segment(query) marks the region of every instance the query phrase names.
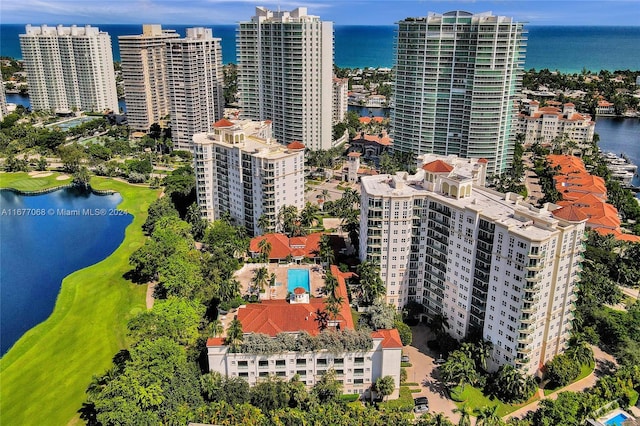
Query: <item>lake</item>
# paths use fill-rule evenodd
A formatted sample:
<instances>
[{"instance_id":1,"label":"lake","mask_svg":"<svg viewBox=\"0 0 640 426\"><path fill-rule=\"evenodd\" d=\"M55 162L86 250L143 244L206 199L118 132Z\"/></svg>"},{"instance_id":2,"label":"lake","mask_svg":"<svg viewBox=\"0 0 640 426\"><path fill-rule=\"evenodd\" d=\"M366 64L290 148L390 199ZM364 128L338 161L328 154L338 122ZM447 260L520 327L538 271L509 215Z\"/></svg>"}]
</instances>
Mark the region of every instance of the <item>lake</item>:
<instances>
[{"instance_id":1,"label":"lake","mask_svg":"<svg viewBox=\"0 0 640 426\"><path fill-rule=\"evenodd\" d=\"M0 312L0 354L4 355L24 333L47 318L52 312L64 277L75 271L99 262L109 256L123 241L125 228L131 223L133 216L116 209L122 199L119 194L107 195L98 195L69 188L42 195L32 196L21 195L7 190L0 191L0 293L2 308Z\"/></svg>"}]
</instances>

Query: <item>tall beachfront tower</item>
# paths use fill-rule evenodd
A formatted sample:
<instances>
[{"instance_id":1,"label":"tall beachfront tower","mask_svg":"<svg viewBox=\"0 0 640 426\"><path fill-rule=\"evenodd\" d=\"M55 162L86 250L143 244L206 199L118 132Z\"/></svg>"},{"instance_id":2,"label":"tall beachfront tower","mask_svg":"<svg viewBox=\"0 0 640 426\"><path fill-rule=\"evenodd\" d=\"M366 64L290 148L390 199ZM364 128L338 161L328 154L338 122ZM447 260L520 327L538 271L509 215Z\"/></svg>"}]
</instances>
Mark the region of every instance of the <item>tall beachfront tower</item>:
<instances>
[{"instance_id":1,"label":"tall beachfront tower","mask_svg":"<svg viewBox=\"0 0 640 426\"><path fill-rule=\"evenodd\" d=\"M332 142L332 114L333 22L322 22L318 16L307 15L307 9L302 7L289 12L275 12L257 6L255 16L248 22L240 22L237 34L238 85L241 107L241 116L255 120L272 120L274 137L286 144L295 140L303 142L307 147L315 150L331 148Z\"/></svg>"},{"instance_id":2,"label":"tall beachfront tower","mask_svg":"<svg viewBox=\"0 0 640 426\"><path fill-rule=\"evenodd\" d=\"M514 101L520 87L525 48L525 32L522 24L504 16L493 16L490 12L477 14L459 11L442 14L430 14L426 17L408 18L399 22L396 34L395 59L396 82L394 91L395 107L392 113L392 131L395 149L418 154L431 153L444 155L455 154L463 157L488 159L488 173L503 173L511 163L515 140L514 120L517 112Z\"/></svg>"},{"instance_id":3,"label":"tall beachfront tower","mask_svg":"<svg viewBox=\"0 0 640 426\"><path fill-rule=\"evenodd\" d=\"M141 35L127 35L118 37L127 111L127 120L130 127L135 130L147 131L152 124L161 122L170 112L165 56L167 41L180 37L174 30L163 30L160 24L145 24Z\"/></svg>"},{"instance_id":4,"label":"tall beachfront tower","mask_svg":"<svg viewBox=\"0 0 640 426\"><path fill-rule=\"evenodd\" d=\"M456 340L478 332L495 347L489 364L493 368L505 364L514 365L528 374L534 374L539 367L566 348L570 333L582 260L583 240L587 216L571 206L562 207L549 203L540 208L524 202L521 196L511 193L504 194L485 188L487 160L429 155L422 157L423 165L416 175L399 174L363 177L361 197L360 257L379 266L381 277L386 287L386 301L401 309L410 300L422 304L429 318L441 313L448 317L448 331Z\"/></svg>"},{"instance_id":5,"label":"tall beachfront tower","mask_svg":"<svg viewBox=\"0 0 640 426\"><path fill-rule=\"evenodd\" d=\"M211 28L187 28L185 39L172 39L167 42L166 56L167 83L170 102L170 116L172 132L172 140L175 149L190 150L194 134L211 131L213 123L222 118L224 108L223 85L223 72L221 46L221 38L214 38Z\"/></svg>"},{"instance_id":6,"label":"tall beachfront tower","mask_svg":"<svg viewBox=\"0 0 640 426\"><path fill-rule=\"evenodd\" d=\"M23 60L27 76L31 105L34 110L44 110L59 113L69 113L75 110L98 111L110 110L118 112L118 102L111 46L111 38L109 34L89 25L82 27L73 26L67 27L60 25L56 27L41 26L37 27L27 25L24 33L19 36Z\"/></svg>"}]
</instances>

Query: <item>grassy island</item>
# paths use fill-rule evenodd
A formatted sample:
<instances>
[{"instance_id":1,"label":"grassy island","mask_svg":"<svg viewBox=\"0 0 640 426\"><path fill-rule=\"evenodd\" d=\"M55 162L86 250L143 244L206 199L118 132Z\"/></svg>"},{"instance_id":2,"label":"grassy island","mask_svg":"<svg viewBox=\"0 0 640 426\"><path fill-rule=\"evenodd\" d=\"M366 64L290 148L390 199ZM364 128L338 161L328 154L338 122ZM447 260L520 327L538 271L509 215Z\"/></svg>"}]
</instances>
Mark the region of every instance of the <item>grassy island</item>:
<instances>
[{"instance_id":1,"label":"grassy island","mask_svg":"<svg viewBox=\"0 0 640 426\"><path fill-rule=\"evenodd\" d=\"M109 257L98 263L73 273L64 279L53 312L49 318L23 335L0 361L0 373L2 380L0 399L0 424L52 424L60 425L81 423L78 412L85 400L85 390L94 374L101 374L111 367L112 356L127 345L126 323L132 316L145 308L146 286L136 286L122 276L130 269L128 258L144 241L141 226L146 219L148 206L158 195L158 191L109 179L93 177L90 184L94 189L117 191L124 199L118 207L134 215L133 222L126 228L124 241ZM69 181L56 180L56 174L43 178L33 178L24 173L1 173L0 186L26 191L43 189L68 184ZM45 186L39 183L35 189L30 180L48 179Z\"/></svg>"}]
</instances>

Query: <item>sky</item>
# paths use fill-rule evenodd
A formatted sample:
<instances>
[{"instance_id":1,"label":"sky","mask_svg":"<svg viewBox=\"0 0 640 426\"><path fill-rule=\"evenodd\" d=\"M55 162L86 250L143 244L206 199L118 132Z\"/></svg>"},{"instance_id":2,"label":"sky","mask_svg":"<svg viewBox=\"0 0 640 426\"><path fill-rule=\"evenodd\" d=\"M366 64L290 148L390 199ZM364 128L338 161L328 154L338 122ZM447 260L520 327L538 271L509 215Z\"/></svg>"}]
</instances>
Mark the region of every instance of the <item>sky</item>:
<instances>
[{"instance_id":1,"label":"sky","mask_svg":"<svg viewBox=\"0 0 640 426\"><path fill-rule=\"evenodd\" d=\"M471 12L482 12L491 11L495 15L510 16L533 25L579 25L640 26L640 0L428 0L308 0L300 2L293 0L267 1L251 0L27 0L2 0L0 4L0 23L65 24L139 24L143 23L219 25L232 24L250 19L254 14L255 6L264 6L272 10L290 10L300 6L308 8L308 14L317 15L327 21L332 21L337 25L391 25L407 17L425 16L430 12L442 13L453 10L463 10Z\"/></svg>"}]
</instances>

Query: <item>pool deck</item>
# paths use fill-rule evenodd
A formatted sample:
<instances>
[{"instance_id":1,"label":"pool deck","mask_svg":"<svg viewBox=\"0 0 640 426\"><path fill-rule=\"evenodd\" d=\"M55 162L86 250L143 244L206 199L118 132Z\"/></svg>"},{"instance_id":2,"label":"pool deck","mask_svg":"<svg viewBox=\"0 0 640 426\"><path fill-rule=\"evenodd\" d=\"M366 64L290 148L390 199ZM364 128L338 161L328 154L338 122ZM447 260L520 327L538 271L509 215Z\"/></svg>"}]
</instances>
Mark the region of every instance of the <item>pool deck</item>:
<instances>
[{"instance_id":1,"label":"pool deck","mask_svg":"<svg viewBox=\"0 0 640 426\"><path fill-rule=\"evenodd\" d=\"M626 421L626 419L633 419L633 415L619 408L618 408L599 418L598 418L597 422L600 424L605 425L605 426L610 424L613 425L614 423L608 423L607 422L620 415L624 415ZM616 425L619 423L615 423L616 424Z\"/></svg>"},{"instance_id":2,"label":"pool deck","mask_svg":"<svg viewBox=\"0 0 640 426\"><path fill-rule=\"evenodd\" d=\"M265 266L268 268L269 273L275 273L276 277L276 281L279 285L267 288L264 298L275 300L282 299L286 299L288 292L287 284L288 282L288 269L305 269L309 270L310 286L310 297L319 297L323 296L324 280L325 272L322 266L314 264L301 264L293 263L287 264L267 263L247 263L233 275L241 283L241 295L250 294L251 283L255 270Z\"/></svg>"}]
</instances>

